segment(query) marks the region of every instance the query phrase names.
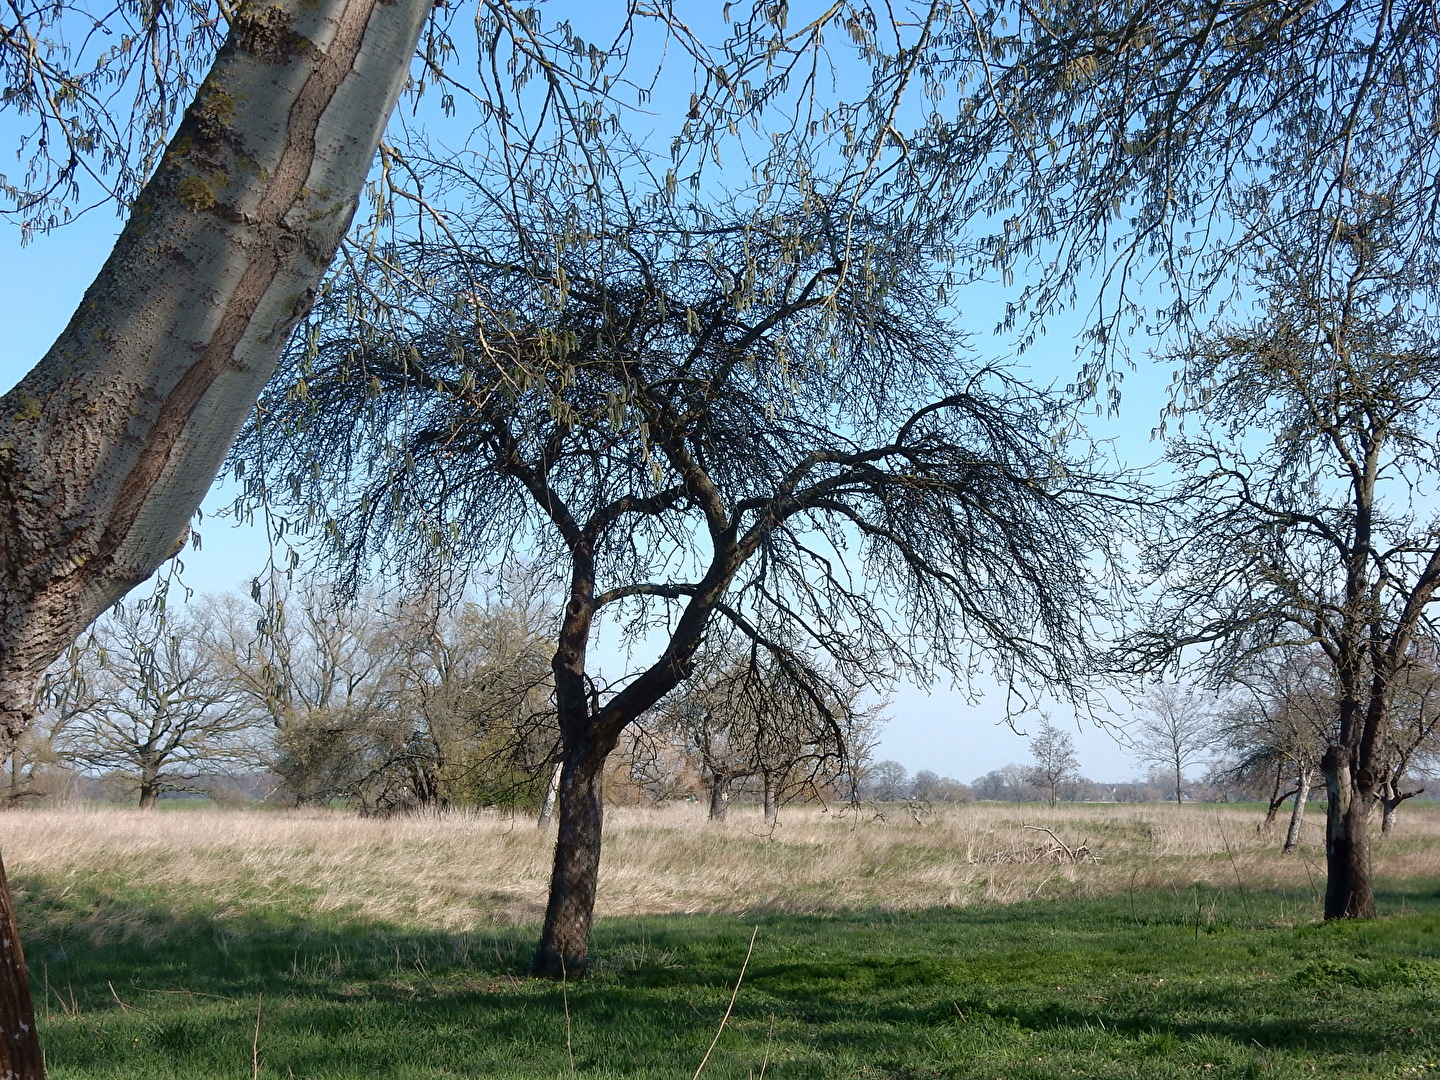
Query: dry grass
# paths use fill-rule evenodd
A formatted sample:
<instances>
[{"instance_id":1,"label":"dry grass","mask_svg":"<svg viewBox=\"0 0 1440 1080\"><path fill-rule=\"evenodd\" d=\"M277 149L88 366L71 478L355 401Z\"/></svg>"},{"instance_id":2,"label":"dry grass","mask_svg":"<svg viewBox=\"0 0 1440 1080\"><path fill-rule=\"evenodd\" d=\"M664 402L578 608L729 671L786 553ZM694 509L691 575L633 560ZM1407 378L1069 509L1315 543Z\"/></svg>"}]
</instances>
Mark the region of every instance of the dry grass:
<instances>
[{"instance_id":1,"label":"dry grass","mask_svg":"<svg viewBox=\"0 0 1440 1080\"><path fill-rule=\"evenodd\" d=\"M599 914L803 912L848 908L926 908L1093 895L1204 883L1217 886L1318 885L1323 877L1319 814L1310 815L1308 847L1291 857L1278 853L1278 836L1256 836L1257 811L1215 806L1065 806L1053 811L1033 806L989 804L941 809L918 824L902 811L877 821L872 814L788 808L777 829L765 830L756 814L736 808L725 826L708 825L699 806L677 805L655 810L615 809L608 815ZM542 914L552 839L527 820L488 814L377 820L333 812L129 811L79 808L22 811L4 817L4 856L12 877L62 899L71 888L103 897L84 918L98 938L143 931L145 905L175 904L177 896L221 922L283 904L285 913L326 912L426 929L461 930L536 920ZM1396 836L1376 843L1377 871L1385 878L1440 876L1440 813L1423 808L1404 814ZM1071 846L1086 843L1099 861L1066 862L995 855L1051 846L1045 834L1021 829L1022 824L1045 826Z\"/></svg>"}]
</instances>

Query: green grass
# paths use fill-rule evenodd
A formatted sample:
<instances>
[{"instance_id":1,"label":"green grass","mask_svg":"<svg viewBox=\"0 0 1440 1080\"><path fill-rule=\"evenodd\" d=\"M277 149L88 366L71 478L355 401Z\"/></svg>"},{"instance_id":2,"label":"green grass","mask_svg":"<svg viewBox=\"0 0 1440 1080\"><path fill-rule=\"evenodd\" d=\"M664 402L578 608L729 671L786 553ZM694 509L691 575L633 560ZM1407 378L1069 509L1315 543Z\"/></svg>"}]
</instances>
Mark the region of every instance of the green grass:
<instances>
[{"instance_id":1,"label":"green grass","mask_svg":"<svg viewBox=\"0 0 1440 1080\"><path fill-rule=\"evenodd\" d=\"M1440 885L1409 882L1381 896L1389 917L1369 924L1316 925L1311 892L1163 891L1114 898L902 913L857 912L815 916L665 917L605 921L596 928L596 974L564 989L523 976L534 929L502 930L481 936L413 933L255 899L244 912L195 910L162 893L130 891L119 881L54 882L20 879L44 1038L54 1080L249 1078L258 1010L260 1075L267 1078L598 1077L690 1077L718 1027L755 924L759 933L734 1013L705 1072L706 1077L840 1078L1261 1077L1400 1077L1440 1074Z\"/></svg>"}]
</instances>

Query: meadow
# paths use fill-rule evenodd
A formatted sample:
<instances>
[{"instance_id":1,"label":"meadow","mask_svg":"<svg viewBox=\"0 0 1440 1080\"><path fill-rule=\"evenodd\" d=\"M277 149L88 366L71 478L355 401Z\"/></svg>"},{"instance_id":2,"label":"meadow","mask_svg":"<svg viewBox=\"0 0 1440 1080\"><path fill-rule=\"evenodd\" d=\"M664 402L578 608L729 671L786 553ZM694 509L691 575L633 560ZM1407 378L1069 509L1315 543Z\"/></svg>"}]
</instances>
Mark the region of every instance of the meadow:
<instances>
[{"instance_id":1,"label":"meadow","mask_svg":"<svg viewBox=\"0 0 1440 1080\"><path fill-rule=\"evenodd\" d=\"M968 805L920 815L789 808L773 831L742 807L717 827L692 805L609 813L592 978L560 987L525 976L544 900L550 838L527 820L484 814L373 820L336 812L29 810L4 817L3 849L20 913L53 1078L172 1078L693 1077L733 1078L1406 1077L1440 1073L1440 806L1406 804L1397 833L1375 845L1384 918L1368 925L1317 922L1324 870L1317 813L1302 852L1282 857L1276 836L1257 835L1258 809L1216 806Z\"/></svg>"}]
</instances>

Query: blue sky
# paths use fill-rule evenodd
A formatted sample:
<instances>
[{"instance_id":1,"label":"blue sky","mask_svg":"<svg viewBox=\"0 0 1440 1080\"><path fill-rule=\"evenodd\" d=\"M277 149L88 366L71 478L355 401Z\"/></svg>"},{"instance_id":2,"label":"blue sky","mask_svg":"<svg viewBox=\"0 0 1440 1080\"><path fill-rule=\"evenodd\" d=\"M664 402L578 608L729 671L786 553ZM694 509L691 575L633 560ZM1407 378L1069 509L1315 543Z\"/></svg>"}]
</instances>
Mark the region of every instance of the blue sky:
<instances>
[{"instance_id":1,"label":"blue sky","mask_svg":"<svg viewBox=\"0 0 1440 1080\"><path fill-rule=\"evenodd\" d=\"M8 331L0 348L0 385L8 389L35 363L58 334L108 252L120 223L109 209L101 209L22 248L17 231L0 232L0 314ZM967 781L990 770L1028 757L1026 741L1005 723L1003 695L978 683L979 700L971 705L967 694L944 683L930 688L903 686L896 696L877 756L899 760L912 770L926 768ZM268 550L261 529L239 528L213 514L229 501L221 486L205 501L205 521L198 526L204 547L184 554L183 583L200 593L238 589L264 565ZM1163 395L1165 374L1146 367L1127 376L1124 414L1118 419L1096 419L1096 437L1114 440L1116 455L1131 465L1153 460L1159 452L1149 439ZM1056 705L1051 718L1074 731L1084 774L1100 780L1122 780L1142 771L1108 734L1088 722L1069 725L1070 710ZM1048 333L1022 360L1036 383L1068 382L1077 365L1072 337L1077 320L1053 322ZM1005 355L1004 343L987 336L996 321L1000 291L980 287L955 298L966 314L965 324L977 332L976 346L986 354ZM653 106L657 130L667 127L662 112L675 104ZM1038 714L1018 719L1021 729L1039 723ZM689 95L674 94L682 108Z\"/></svg>"}]
</instances>

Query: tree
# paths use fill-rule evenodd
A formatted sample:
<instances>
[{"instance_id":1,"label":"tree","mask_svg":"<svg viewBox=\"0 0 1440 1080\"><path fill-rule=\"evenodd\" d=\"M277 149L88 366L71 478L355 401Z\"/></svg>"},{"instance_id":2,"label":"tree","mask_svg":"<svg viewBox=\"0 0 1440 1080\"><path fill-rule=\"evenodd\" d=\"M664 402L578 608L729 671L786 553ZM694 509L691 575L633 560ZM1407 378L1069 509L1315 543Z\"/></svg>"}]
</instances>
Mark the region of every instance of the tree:
<instances>
[{"instance_id":1,"label":"tree","mask_svg":"<svg viewBox=\"0 0 1440 1080\"><path fill-rule=\"evenodd\" d=\"M867 768L864 775L864 789L867 797L879 802L892 802L902 800L907 796L910 777L907 768L899 762L887 759L875 763Z\"/></svg>"},{"instance_id":2,"label":"tree","mask_svg":"<svg viewBox=\"0 0 1440 1080\"><path fill-rule=\"evenodd\" d=\"M1437 653L1434 641L1423 641L1416 644L1411 660L1401 674L1389 715L1391 727L1385 740L1387 752L1381 775L1379 798L1382 808L1382 835L1393 831L1398 807L1406 800L1423 793L1425 788L1406 789L1406 784L1413 782L1411 771L1432 766L1440 757L1440 673L1437 669Z\"/></svg>"},{"instance_id":3,"label":"tree","mask_svg":"<svg viewBox=\"0 0 1440 1080\"><path fill-rule=\"evenodd\" d=\"M1183 801L1183 770L1200 762L1211 746L1214 736L1214 718L1209 710L1197 702L1193 689L1182 689L1174 684L1162 683L1149 690L1140 705L1145 710L1135 727L1134 745L1141 762L1167 768L1173 779L1172 791L1177 805Z\"/></svg>"},{"instance_id":4,"label":"tree","mask_svg":"<svg viewBox=\"0 0 1440 1080\"><path fill-rule=\"evenodd\" d=\"M1051 807L1055 807L1060 799L1061 788L1064 783L1075 778L1078 773L1078 759L1072 738L1046 719L1030 740L1031 750L1034 762L1027 777L1028 782L1041 788L1047 796Z\"/></svg>"},{"instance_id":5,"label":"tree","mask_svg":"<svg viewBox=\"0 0 1440 1080\"><path fill-rule=\"evenodd\" d=\"M83 646L74 652L65 678L80 688L81 706L53 737L55 753L84 767L122 775L135 791L140 809L151 809L166 792L192 791L200 778L229 770L252 768L262 765L266 751L256 737L257 715L246 708L204 646L209 629L202 620L174 617L161 621L149 610L121 607L93 627Z\"/></svg>"},{"instance_id":6,"label":"tree","mask_svg":"<svg viewBox=\"0 0 1440 1080\"><path fill-rule=\"evenodd\" d=\"M511 599L529 583L442 611L436 596L423 590L401 591L389 598L367 593L352 604L312 579L292 584L277 579L256 591L250 604L232 595L202 604L219 629L207 646L236 694L271 723L276 751L272 764L286 795L300 805L343 797L372 813L509 802L529 788L550 755L555 733L549 724L548 658L541 647L554 615L536 598Z\"/></svg>"},{"instance_id":7,"label":"tree","mask_svg":"<svg viewBox=\"0 0 1440 1080\"><path fill-rule=\"evenodd\" d=\"M893 664L964 666L985 649L1007 673L1074 679L1088 613L1094 609L1089 544L1105 534L1105 483L1051 438L1057 406L1000 372L966 361L936 311L936 283L919 253L893 248L879 222L860 243L854 215L823 203L759 204L735 217L629 192L595 216L534 191L524 208L495 207L476 182L474 213L449 225L459 243L417 244L392 253L407 275L355 279L318 313L313 332L239 445L250 478L270 477L269 498L320 507L331 551L357 573L367 555L405 536L401 557L484 555L525 542L537 564L562 567L569 579L552 666L564 755L556 861L537 971L579 975L586 961L600 840L602 766L624 730L691 674L713 618L722 619L806 687L793 642L829 655L843 678L857 684L888 673ZM598 685L586 661L593 630L601 614L634 628L661 629L659 656L623 685ZM805 693L823 710L827 689L811 685Z\"/></svg>"},{"instance_id":8,"label":"tree","mask_svg":"<svg viewBox=\"0 0 1440 1080\"><path fill-rule=\"evenodd\" d=\"M1384 784L1396 693L1422 639L1433 639L1431 612L1440 571L1436 520L1424 520L1408 494L1435 479L1431 445L1440 381L1440 356L1427 307L1434 285L1432 250L1414 242L1415 223L1394 213L1404 200L1347 185L1350 206L1344 214L1259 215L1272 243L1267 261L1255 270L1264 287L1262 319L1191 340L1173 357L1181 367L1181 397L1174 410L1197 433L1174 439L1169 454L1182 478L1171 521L1149 556L1163 583L1157 615L1134 655L1154 660L1187 646L1205 646L1194 663L1219 682L1271 649L1314 645L1324 657L1336 705L1335 726L1320 764L1327 784L1327 918L1374 916L1368 819Z\"/></svg>"},{"instance_id":9,"label":"tree","mask_svg":"<svg viewBox=\"0 0 1440 1080\"><path fill-rule=\"evenodd\" d=\"M1328 663L1323 656L1310 649L1274 650L1252 658L1250 671L1239 673L1247 695L1222 714L1219 737L1238 759L1229 772L1239 778L1273 774L1269 805L1262 829L1271 824L1286 798L1293 798L1292 814L1282 850L1289 854L1300 844L1306 806L1325 749L1334 736L1336 702Z\"/></svg>"}]
</instances>

